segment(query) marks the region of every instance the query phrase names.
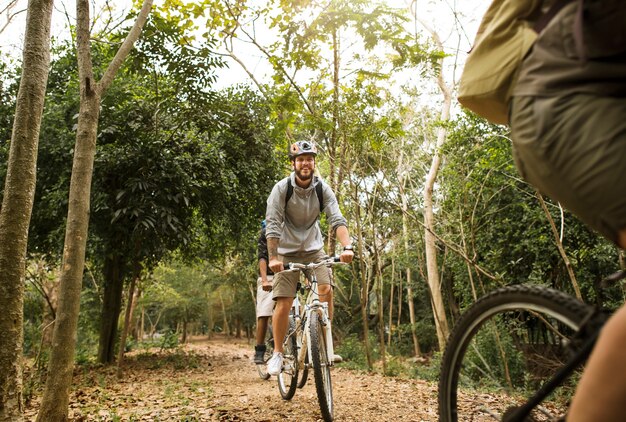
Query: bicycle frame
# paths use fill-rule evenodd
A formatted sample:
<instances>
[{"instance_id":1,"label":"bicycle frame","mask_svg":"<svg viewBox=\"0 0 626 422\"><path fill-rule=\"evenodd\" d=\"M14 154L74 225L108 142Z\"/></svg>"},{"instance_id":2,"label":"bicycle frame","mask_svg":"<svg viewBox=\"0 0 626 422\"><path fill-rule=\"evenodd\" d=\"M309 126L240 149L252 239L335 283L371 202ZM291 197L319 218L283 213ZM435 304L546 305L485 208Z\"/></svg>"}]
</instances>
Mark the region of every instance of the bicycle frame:
<instances>
[{"instance_id":1,"label":"bicycle frame","mask_svg":"<svg viewBox=\"0 0 626 422\"><path fill-rule=\"evenodd\" d=\"M333 366L334 347L332 339L332 332L328 308L328 303L320 301L317 286L317 278L314 270L319 266L330 265L335 261L326 260L319 263L307 265L292 263L288 271L298 271L303 272L305 276L311 282L307 288L309 291L305 304L303 313L301 313L302 307L297 293L295 298L294 298L291 311L296 321L296 327L293 333L288 333L285 339L285 344L292 335L296 335L298 350L298 362L300 366L304 368L306 355L308 355L308 365L311 365L312 359L312 354L310 346L310 324L312 313L317 313L321 318L326 341L327 360L330 366Z\"/></svg>"}]
</instances>

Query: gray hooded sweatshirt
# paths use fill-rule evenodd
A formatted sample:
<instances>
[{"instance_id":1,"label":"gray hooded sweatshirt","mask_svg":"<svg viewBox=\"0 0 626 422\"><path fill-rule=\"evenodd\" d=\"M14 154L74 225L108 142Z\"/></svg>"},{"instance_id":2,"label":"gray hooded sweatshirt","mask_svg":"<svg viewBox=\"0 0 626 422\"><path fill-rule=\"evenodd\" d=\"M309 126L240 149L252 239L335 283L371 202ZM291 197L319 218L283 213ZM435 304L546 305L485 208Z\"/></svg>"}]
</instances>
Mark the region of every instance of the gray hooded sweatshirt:
<instances>
[{"instance_id":1,"label":"gray hooded sweatshirt","mask_svg":"<svg viewBox=\"0 0 626 422\"><path fill-rule=\"evenodd\" d=\"M324 244L318 220L320 204L315 191L315 183L322 183L323 189L324 211L329 225L335 230L340 226L348 226L339 208L335 194L327 184L313 178L312 182L308 188L304 189L296 185L294 171L287 177L275 184L267 201L266 218L266 238L279 238L278 254L285 256L290 256L316 252L322 249ZM285 200L287 191L288 179L290 179L294 190L289 202L285 208Z\"/></svg>"}]
</instances>

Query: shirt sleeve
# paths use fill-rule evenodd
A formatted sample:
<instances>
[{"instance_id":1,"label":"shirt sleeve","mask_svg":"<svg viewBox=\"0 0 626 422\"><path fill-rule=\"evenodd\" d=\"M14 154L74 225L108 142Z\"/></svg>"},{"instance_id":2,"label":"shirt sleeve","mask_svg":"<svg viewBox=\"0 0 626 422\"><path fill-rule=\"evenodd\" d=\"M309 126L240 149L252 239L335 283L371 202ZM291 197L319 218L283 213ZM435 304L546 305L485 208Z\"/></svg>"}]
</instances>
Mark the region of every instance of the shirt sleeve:
<instances>
[{"instance_id":1,"label":"shirt sleeve","mask_svg":"<svg viewBox=\"0 0 626 422\"><path fill-rule=\"evenodd\" d=\"M266 216L266 238L281 238L283 226L285 209L284 200L286 193L287 184L286 179L283 179L274 185L274 186L267 201Z\"/></svg>"},{"instance_id":2,"label":"shirt sleeve","mask_svg":"<svg viewBox=\"0 0 626 422\"><path fill-rule=\"evenodd\" d=\"M323 183L324 204L325 203L324 211L326 215L328 223L332 228L334 230L341 226L347 227L347 221L342 214L340 209L335 195L331 188L327 184Z\"/></svg>"}]
</instances>

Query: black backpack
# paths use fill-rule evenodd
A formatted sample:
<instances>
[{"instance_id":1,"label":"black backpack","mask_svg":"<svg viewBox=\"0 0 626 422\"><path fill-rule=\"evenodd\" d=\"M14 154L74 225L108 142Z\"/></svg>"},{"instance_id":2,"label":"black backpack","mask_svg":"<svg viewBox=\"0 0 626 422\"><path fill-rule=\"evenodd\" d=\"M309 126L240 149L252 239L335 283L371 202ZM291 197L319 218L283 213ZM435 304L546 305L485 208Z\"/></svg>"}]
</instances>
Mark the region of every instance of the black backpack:
<instances>
[{"instance_id":1,"label":"black backpack","mask_svg":"<svg viewBox=\"0 0 626 422\"><path fill-rule=\"evenodd\" d=\"M318 183L319 179L316 175L313 182L316 183L315 188L316 194L318 198L320 209L320 214L324 208L323 187L322 182ZM294 188L291 182L291 178L290 176L287 183L287 190L285 198L285 210L288 203L293 194Z\"/></svg>"}]
</instances>

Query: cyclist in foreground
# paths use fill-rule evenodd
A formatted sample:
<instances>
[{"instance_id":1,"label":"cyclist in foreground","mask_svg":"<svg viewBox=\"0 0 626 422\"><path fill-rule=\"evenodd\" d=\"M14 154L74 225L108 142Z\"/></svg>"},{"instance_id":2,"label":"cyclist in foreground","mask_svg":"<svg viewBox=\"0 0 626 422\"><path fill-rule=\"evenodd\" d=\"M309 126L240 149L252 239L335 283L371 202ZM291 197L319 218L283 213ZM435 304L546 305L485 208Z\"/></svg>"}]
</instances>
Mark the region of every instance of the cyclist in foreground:
<instances>
[{"instance_id":1,"label":"cyclist in foreground","mask_svg":"<svg viewBox=\"0 0 626 422\"><path fill-rule=\"evenodd\" d=\"M269 266L275 274L273 285L273 298L276 303L272 319L275 343L275 351L268 364L268 374L277 376L282 368L283 343L288 324L288 317L296 291L299 276L297 272L279 273L285 269L283 263L290 262L306 263L317 262L326 256L323 246L323 239L318 219L321 212L325 212L328 223L334 230L343 250L340 256L342 262L350 263L354 257L346 221L339 208L336 197L331 188L314 175L317 147L313 141L297 141L290 146L290 155L293 171L289 176L276 183L267 201L266 222L266 233L269 257ZM333 290L329 268L321 267L316 270L320 300L328 303L329 315L332 321L333 311Z\"/></svg>"},{"instance_id":2,"label":"cyclist in foreground","mask_svg":"<svg viewBox=\"0 0 626 422\"><path fill-rule=\"evenodd\" d=\"M510 111L510 120L514 156L518 170L527 181L568 208L590 226L620 247L626 249L626 3L622 0L578 0L566 5L541 33L523 63L513 95ZM626 399L626 309L623 305L604 327L579 384L568 413L568 421L613 421L626 420L622 405Z\"/></svg>"}]
</instances>

